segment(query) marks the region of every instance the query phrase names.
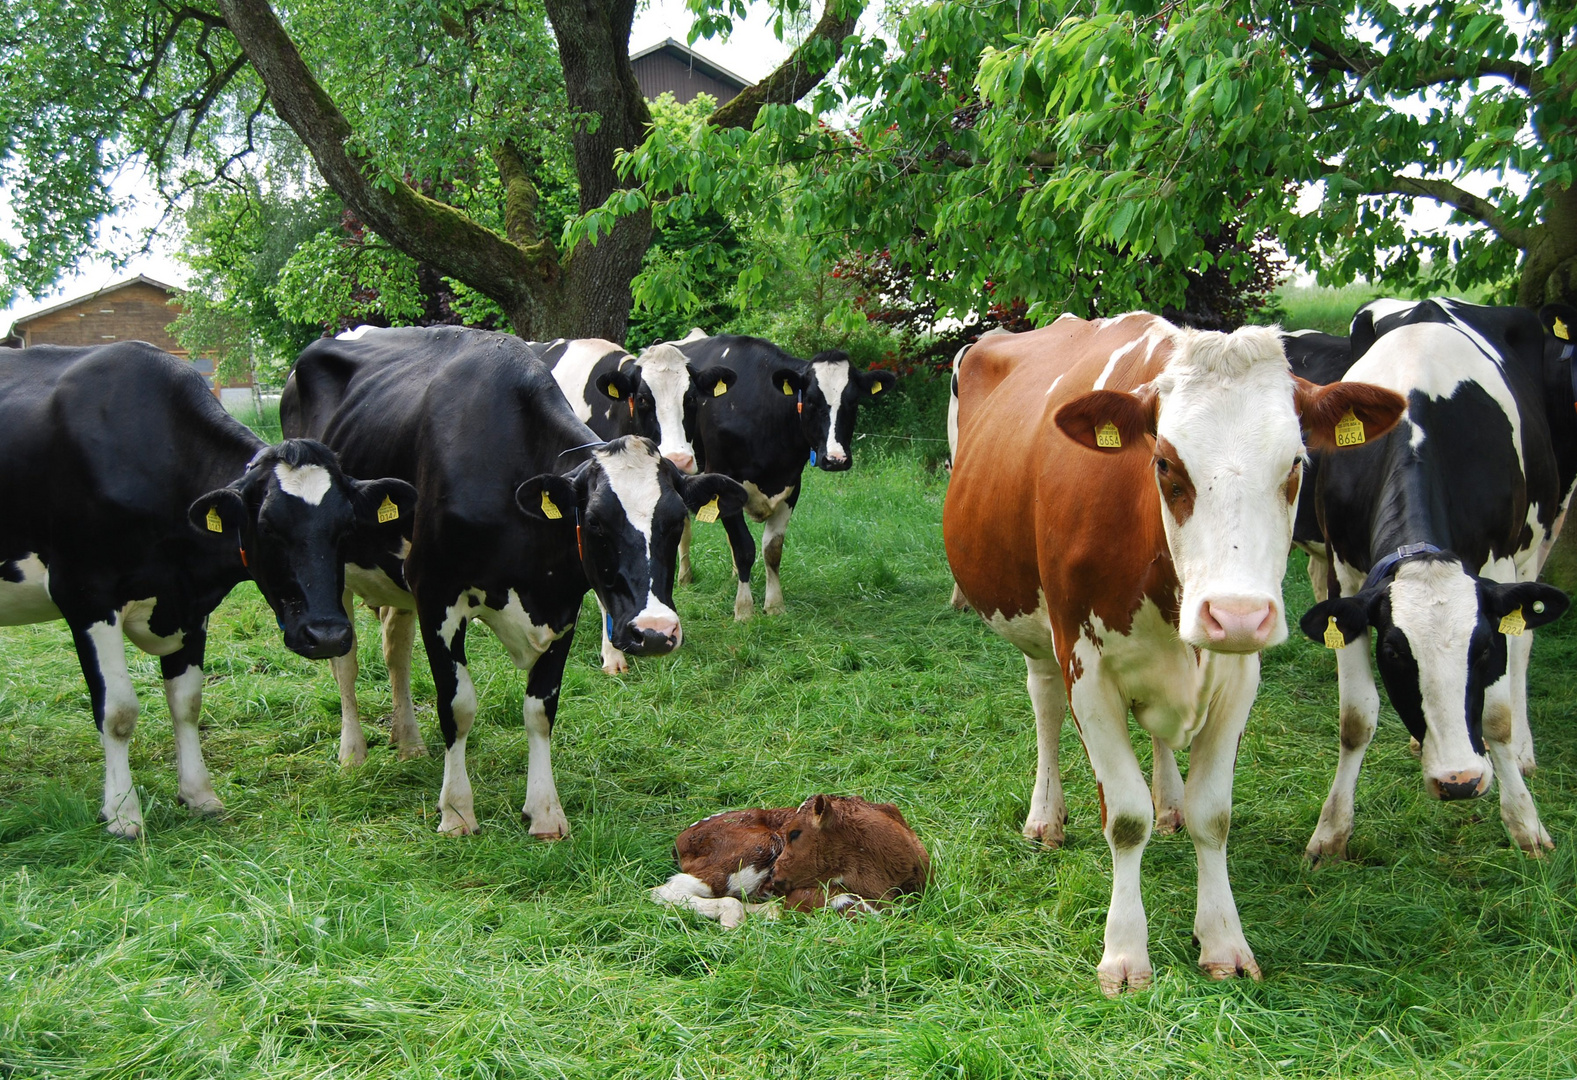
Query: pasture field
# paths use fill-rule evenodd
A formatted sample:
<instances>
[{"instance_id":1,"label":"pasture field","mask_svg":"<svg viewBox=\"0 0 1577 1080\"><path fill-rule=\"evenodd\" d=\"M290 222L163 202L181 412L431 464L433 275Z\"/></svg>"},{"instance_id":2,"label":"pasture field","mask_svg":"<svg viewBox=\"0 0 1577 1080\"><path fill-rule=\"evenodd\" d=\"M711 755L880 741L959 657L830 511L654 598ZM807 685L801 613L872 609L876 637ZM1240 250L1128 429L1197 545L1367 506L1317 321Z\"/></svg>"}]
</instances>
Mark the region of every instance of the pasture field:
<instances>
[{"instance_id":1,"label":"pasture field","mask_svg":"<svg viewBox=\"0 0 1577 1080\"><path fill-rule=\"evenodd\" d=\"M1559 850L1535 863L1508 846L1494 796L1460 805L1429 802L1400 724L1387 708L1362 778L1352 862L1311 871L1301 859L1335 766L1336 694L1331 658L1301 638L1271 651L1239 761L1230 861L1240 912L1266 981L1211 983L1193 965L1194 858L1186 835L1154 838L1144 861L1155 987L1111 1002L1095 986L1110 877L1092 778L1070 723L1062 736L1071 841L1061 852L1035 850L1019 836L1035 755L1022 658L971 615L952 612L939 526L945 479L908 456L873 453L867 440L852 474L811 473L784 552L787 615L736 625L722 528L697 527L697 585L678 591L687 636L682 650L611 679L598 670L595 608L589 601L566 678L554 746L558 785L574 834L559 844L534 843L517 817L526 790L521 680L479 624L469 640L482 709L469 752L483 832L458 841L434 835L441 753L424 659L417 657L416 692L431 757L400 763L387 749L388 688L370 614L359 612L362 700L372 746L364 768L337 767L338 704L328 667L287 654L255 589L240 588L214 617L204 718L206 752L227 817L192 821L174 801L173 745L154 660L132 654L145 717L132 753L149 829L141 842L114 841L96 822L103 768L82 679L61 624L0 629L0 1077L320 1077L919 1078L1268 1076L1549 1078L1577 1076L1577 617L1539 633L1530 701L1541 766L1530 785ZM719 808L795 803L818 790L897 801L934 854L935 887L896 916L854 922L829 914L749 922L736 932L649 903L645 891L671 873L669 847L678 830ZM1295 616L1312 602L1297 556L1285 592Z\"/></svg>"}]
</instances>

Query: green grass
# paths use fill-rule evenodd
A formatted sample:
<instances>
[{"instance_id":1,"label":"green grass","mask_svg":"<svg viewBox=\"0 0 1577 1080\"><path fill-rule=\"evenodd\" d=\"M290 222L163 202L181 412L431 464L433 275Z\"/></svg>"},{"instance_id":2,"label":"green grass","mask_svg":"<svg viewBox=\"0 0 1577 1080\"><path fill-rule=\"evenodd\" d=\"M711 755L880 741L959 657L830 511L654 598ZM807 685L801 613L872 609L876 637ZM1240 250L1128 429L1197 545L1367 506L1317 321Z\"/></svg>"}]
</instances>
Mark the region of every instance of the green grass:
<instances>
[{"instance_id":1,"label":"green grass","mask_svg":"<svg viewBox=\"0 0 1577 1080\"><path fill-rule=\"evenodd\" d=\"M1345 336L1349 333L1352 317L1359 308L1373 299L1384 296L1413 296L1390 287L1360 281L1341 288L1316 285L1283 285L1275 294L1279 306L1285 314L1280 321L1286 330L1310 329ZM1482 286L1465 290L1432 291L1419 294L1417 298L1445 295L1458 296L1473 303L1492 305L1503 301L1496 300L1493 287Z\"/></svg>"},{"instance_id":2,"label":"green grass","mask_svg":"<svg viewBox=\"0 0 1577 1080\"><path fill-rule=\"evenodd\" d=\"M282 437L279 400L275 397L263 402L260 408L250 403L230 409L231 414L238 420L252 429L261 437L270 442L279 442Z\"/></svg>"},{"instance_id":3,"label":"green grass","mask_svg":"<svg viewBox=\"0 0 1577 1080\"><path fill-rule=\"evenodd\" d=\"M556 846L533 842L517 818L526 788L521 679L480 625L470 647L482 710L469 752L483 832L457 841L434 835L441 763L424 660L415 687L431 758L396 762L376 721L367 765L349 773L336 767L337 699L327 667L287 654L256 591L241 588L214 616L204 744L228 818L193 822L175 803L174 753L154 660L133 654L146 712L132 755L149 828L143 842L113 841L95 820L103 769L82 679L61 625L5 628L0 642L0 1077L940 1077L1556 1077L1577 1075L1577 737L1569 713L1577 671L1577 621L1539 632L1531 699L1541 767L1530 783L1559 850L1537 863L1509 848L1493 799L1451 805L1427 801L1401 726L1387 710L1360 784L1353 862L1312 872L1301 861L1337 756L1331 659L1302 640L1272 651L1239 762L1230 864L1246 931L1266 981L1211 983L1193 967L1194 855L1186 836L1156 837L1144 860L1155 987L1111 1002L1095 989L1110 871L1092 779L1070 724L1063 735L1071 840L1061 852L1036 851L1019 838L1035 753L1022 659L971 615L952 612L939 526L944 481L909 458L863 453L858 470L839 477L812 472L785 551L788 615L737 626L721 528L698 527L698 585L679 591L687 643L674 657L637 661L626 678L602 676L591 605L567 673L554 747L558 785L575 832ZM670 873L669 848L677 831L718 808L795 802L819 790L898 801L934 854L935 887L900 915L864 922L823 915L748 924L734 933L644 899ZM370 616L361 612L362 703L368 718L386 717L390 701ZM1298 565L1286 583L1292 612L1311 602Z\"/></svg>"}]
</instances>

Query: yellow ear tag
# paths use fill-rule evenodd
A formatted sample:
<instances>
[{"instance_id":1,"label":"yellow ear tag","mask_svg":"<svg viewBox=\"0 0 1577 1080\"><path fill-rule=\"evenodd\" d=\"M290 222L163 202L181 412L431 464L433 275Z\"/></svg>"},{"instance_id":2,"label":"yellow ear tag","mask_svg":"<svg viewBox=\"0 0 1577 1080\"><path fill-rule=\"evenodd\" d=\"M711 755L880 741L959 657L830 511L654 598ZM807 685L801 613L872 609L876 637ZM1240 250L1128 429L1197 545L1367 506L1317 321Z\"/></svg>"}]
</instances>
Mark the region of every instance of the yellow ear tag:
<instances>
[{"instance_id":1,"label":"yellow ear tag","mask_svg":"<svg viewBox=\"0 0 1577 1080\"><path fill-rule=\"evenodd\" d=\"M728 386L724 381L720 380L715 385L711 396L718 397L722 396L727 392Z\"/></svg>"},{"instance_id":2,"label":"yellow ear tag","mask_svg":"<svg viewBox=\"0 0 1577 1080\"><path fill-rule=\"evenodd\" d=\"M783 391L786 396L794 396L794 391L789 381L785 380L783 384Z\"/></svg>"},{"instance_id":3,"label":"yellow ear tag","mask_svg":"<svg viewBox=\"0 0 1577 1080\"><path fill-rule=\"evenodd\" d=\"M544 516L551 520L559 520L563 516L560 510L552 500L547 492L543 491L541 497L541 509Z\"/></svg>"},{"instance_id":4,"label":"yellow ear tag","mask_svg":"<svg viewBox=\"0 0 1577 1080\"><path fill-rule=\"evenodd\" d=\"M620 397L617 387L611 384L607 388L608 396L616 400Z\"/></svg>"},{"instance_id":5,"label":"yellow ear tag","mask_svg":"<svg viewBox=\"0 0 1577 1080\"><path fill-rule=\"evenodd\" d=\"M210 506L206 514L205 523L207 529L212 532L219 533L224 532L224 526L216 507Z\"/></svg>"},{"instance_id":6,"label":"yellow ear tag","mask_svg":"<svg viewBox=\"0 0 1577 1080\"><path fill-rule=\"evenodd\" d=\"M1522 609L1519 607L1503 617L1499 624L1499 632L1505 635L1516 636L1521 636L1526 628L1526 621L1522 613Z\"/></svg>"},{"instance_id":7,"label":"yellow ear tag","mask_svg":"<svg viewBox=\"0 0 1577 1080\"><path fill-rule=\"evenodd\" d=\"M1568 328L1562 319L1558 318L1553 320L1552 332L1554 336L1561 340L1569 340L1569 333Z\"/></svg>"},{"instance_id":8,"label":"yellow ear tag","mask_svg":"<svg viewBox=\"0 0 1577 1080\"><path fill-rule=\"evenodd\" d=\"M1335 617L1331 616L1328 620L1328 624L1323 636L1323 641L1326 648L1333 650L1339 650L1345 647L1346 642L1343 633L1338 627Z\"/></svg>"},{"instance_id":9,"label":"yellow ear tag","mask_svg":"<svg viewBox=\"0 0 1577 1080\"><path fill-rule=\"evenodd\" d=\"M1122 443L1119 431L1113 422L1107 421L1096 430L1096 443L1098 447L1109 448L1120 448Z\"/></svg>"},{"instance_id":10,"label":"yellow ear tag","mask_svg":"<svg viewBox=\"0 0 1577 1080\"><path fill-rule=\"evenodd\" d=\"M387 494L377 510L377 523L382 524L399 519L399 510Z\"/></svg>"},{"instance_id":11,"label":"yellow ear tag","mask_svg":"<svg viewBox=\"0 0 1577 1080\"><path fill-rule=\"evenodd\" d=\"M711 500L696 511L695 516L696 520L701 523L712 523L718 519L720 512L718 501L718 496L714 496Z\"/></svg>"},{"instance_id":12,"label":"yellow ear tag","mask_svg":"<svg viewBox=\"0 0 1577 1080\"><path fill-rule=\"evenodd\" d=\"M877 382L873 384L870 392L873 395L881 393L885 388L885 384L881 382Z\"/></svg>"},{"instance_id":13,"label":"yellow ear tag","mask_svg":"<svg viewBox=\"0 0 1577 1080\"><path fill-rule=\"evenodd\" d=\"M1355 415L1350 408L1345 415L1335 425L1335 439L1337 446L1342 447L1364 444L1366 440L1364 425Z\"/></svg>"}]
</instances>

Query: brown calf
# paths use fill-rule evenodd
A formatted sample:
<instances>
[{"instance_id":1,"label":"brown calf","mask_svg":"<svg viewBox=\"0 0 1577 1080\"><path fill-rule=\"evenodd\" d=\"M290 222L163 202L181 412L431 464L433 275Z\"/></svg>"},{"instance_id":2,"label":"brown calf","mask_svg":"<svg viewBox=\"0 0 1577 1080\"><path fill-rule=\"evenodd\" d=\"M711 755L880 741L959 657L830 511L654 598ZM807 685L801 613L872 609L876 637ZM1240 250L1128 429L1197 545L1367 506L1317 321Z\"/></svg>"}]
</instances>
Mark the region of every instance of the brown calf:
<instances>
[{"instance_id":1,"label":"brown calf","mask_svg":"<svg viewBox=\"0 0 1577 1080\"><path fill-rule=\"evenodd\" d=\"M681 870L651 894L655 902L687 906L733 929L747 913L763 906L743 902L781 896L789 909L807 912L828 905L839 911L875 911L871 903L922 890L929 875L929 855L895 805L869 803L862 798L816 795L797 807L730 811L714 815L686 829L675 841L675 856Z\"/></svg>"}]
</instances>

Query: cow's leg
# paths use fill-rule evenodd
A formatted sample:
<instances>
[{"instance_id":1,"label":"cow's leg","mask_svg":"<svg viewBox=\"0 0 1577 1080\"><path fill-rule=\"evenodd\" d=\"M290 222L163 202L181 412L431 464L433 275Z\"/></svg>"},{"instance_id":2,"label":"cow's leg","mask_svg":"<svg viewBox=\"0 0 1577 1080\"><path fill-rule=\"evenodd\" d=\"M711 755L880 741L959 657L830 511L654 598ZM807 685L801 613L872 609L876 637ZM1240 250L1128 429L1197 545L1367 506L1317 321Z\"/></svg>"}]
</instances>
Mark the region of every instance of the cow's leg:
<instances>
[{"instance_id":1,"label":"cow's leg","mask_svg":"<svg viewBox=\"0 0 1577 1080\"><path fill-rule=\"evenodd\" d=\"M1328 597L1328 580L1329 564L1326 557L1309 552L1306 570L1309 579L1316 603L1324 602Z\"/></svg>"},{"instance_id":2,"label":"cow's leg","mask_svg":"<svg viewBox=\"0 0 1577 1080\"><path fill-rule=\"evenodd\" d=\"M1039 660L1026 655L1027 685L1036 720L1037 764L1028 815L1022 830L1025 837L1051 848L1059 847L1063 843L1067 813L1060 777L1059 740L1067 703L1066 686L1060 665L1054 660Z\"/></svg>"},{"instance_id":3,"label":"cow's leg","mask_svg":"<svg viewBox=\"0 0 1577 1080\"><path fill-rule=\"evenodd\" d=\"M1511 701L1510 664L1507 675L1486 690L1483 711L1483 737L1485 746L1500 783L1502 819L1513 841L1528 855L1537 858L1554 848L1554 842L1543 826L1517 761L1513 741L1515 730Z\"/></svg>"},{"instance_id":4,"label":"cow's leg","mask_svg":"<svg viewBox=\"0 0 1577 1080\"><path fill-rule=\"evenodd\" d=\"M393 711L391 719L391 743L396 749L400 760L427 756L427 750L416 721L411 688L411 675L416 627L416 614L412 610L385 605L379 611L382 633L382 650L391 685Z\"/></svg>"},{"instance_id":5,"label":"cow's leg","mask_svg":"<svg viewBox=\"0 0 1577 1080\"><path fill-rule=\"evenodd\" d=\"M1243 672L1236 684L1223 689L1205 725L1192 743L1184 809L1197 856L1198 892L1194 934L1200 945L1199 967L1216 980L1246 973L1258 982L1262 975L1244 936L1229 881L1226 847L1232 812L1232 789L1238 748L1258 684L1258 656L1243 657Z\"/></svg>"},{"instance_id":6,"label":"cow's leg","mask_svg":"<svg viewBox=\"0 0 1577 1080\"><path fill-rule=\"evenodd\" d=\"M127 666L123 633L117 617L113 615L107 620L70 628L90 693L90 699L105 756L104 800L100 816L112 834L129 839L138 838L143 826L140 803L132 781L129 759L129 745L137 723L139 707Z\"/></svg>"},{"instance_id":7,"label":"cow's leg","mask_svg":"<svg viewBox=\"0 0 1577 1080\"><path fill-rule=\"evenodd\" d=\"M366 741L359 714L356 693L356 683L359 675L358 646L355 630L354 593L346 588L342 598L342 604L350 621L351 633L351 647L343 656L331 658L330 665L340 695L341 711L341 734L339 752L339 764L344 767L359 765L366 760Z\"/></svg>"},{"instance_id":8,"label":"cow's leg","mask_svg":"<svg viewBox=\"0 0 1577 1080\"><path fill-rule=\"evenodd\" d=\"M1536 768L1535 750L1527 713L1527 678L1533 642L1534 630L1528 629L1521 635L1507 635L1508 667L1506 679L1509 684L1511 716L1511 728L1510 751L1519 771L1523 776L1531 775Z\"/></svg>"},{"instance_id":9,"label":"cow's leg","mask_svg":"<svg viewBox=\"0 0 1577 1080\"><path fill-rule=\"evenodd\" d=\"M1147 987L1154 975L1147 952L1147 922L1140 890L1140 872L1143 851L1151 832L1154 809L1127 730L1127 702L1121 693L1088 669L1073 685L1071 707L1097 782L1103 828L1113 859L1113 884L1104 937L1104 952L1097 970L1100 987L1107 996L1115 996L1125 988L1137 990Z\"/></svg>"},{"instance_id":10,"label":"cow's leg","mask_svg":"<svg viewBox=\"0 0 1577 1080\"><path fill-rule=\"evenodd\" d=\"M602 670L608 675L627 673L629 667L626 655L612 645L609 635L609 622L607 613L599 597L598 602L600 617L599 623L601 639Z\"/></svg>"},{"instance_id":11,"label":"cow's leg","mask_svg":"<svg viewBox=\"0 0 1577 1080\"><path fill-rule=\"evenodd\" d=\"M767 615L783 614L785 608L779 575L786 530L794 509L795 496L790 496L773 511L764 524L762 549L766 570L766 583L764 611Z\"/></svg>"},{"instance_id":12,"label":"cow's leg","mask_svg":"<svg viewBox=\"0 0 1577 1080\"><path fill-rule=\"evenodd\" d=\"M1306 857L1313 863L1345 859L1347 844L1353 828L1355 789L1363 758L1375 731L1379 707L1379 698L1369 659L1369 632L1336 651L1339 686L1340 757L1333 783L1315 831L1306 848Z\"/></svg>"},{"instance_id":13,"label":"cow's leg","mask_svg":"<svg viewBox=\"0 0 1577 1080\"><path fill-rule=\"evenodd\" d=\"M202 754L199 725L204 675L202 666L206 641L206 627L200 626L185 632L182 647L176 652L160 658L166 701L170 711L177 755L178 801L195 814L215 816L223 813L224 806L212 787L211 778Z\"/></svg>"},{"instance_id":14,"label":"cow's leg","mask_svg":"<svg viewBox=\"0 0 1577 1080\"><path fill-rule=\"evenodd\" d=\"M735 619L739 621L749 620L755 612L750 582L756 552L755 543L742 513L722 516L722 520L729 542L736 575L738 581L734 611Z\"/></svg>"},{"instance_id":15,"label":"cow's leg","mask_svg":"<svg viewBox=\"0 0 1577 1080\"><path fill-rule=\"evenodd\" d=\"M1184 807L1185 795L1184 786L1173 750L1152 735L1152 797L1156 810L1155 831L1165 835L1175 833L1184 824Z\"/></svg>"},{"instance_id":16,"label":"cow's leg","mask_svg":"<svg viewBox=\"0 0 1577 1080\"><path fill-rule=\"evenodd\" d=\"M436 691L436 709L445 745L444 772L439 804L441 816L437 832L448 835L465 835L476 832L479 827L474 808L474 798L466 767L465 756L466 742L477 712L477 696L467 668L464 647L468 619L464 612L438 609L435 613L424 607L418 614L424 645L427 651Z\"/></svg>"},{"instance_id":17,"label":"cow's leg","mask_svg":"<svg viewBox=\"0 0 1577 1080\"><path fill-rule=\"evenodd\" d=\"M965 611L969 610L970 606L968 601L957 582L955 581L950 602L952 607L956 610L961 611Z\"/></svg>"},{"instance_id":18,"label":"cow's leg","mask_svg":"<svg viewBox=\"0 0 1577 1080\"><path fill-rule=\"evenodd\" d=\"M532 835L543 840L556 840L568 835L570 830L556 790L551 761L551 735L558 705L563 673L573 638L572 627L537 659L528 677L523 709L524 723L528 738L528 771L526 800L522 808L522 820L528 822Z\"/></svg>"},{"instance_id":19,"label":"cow's leg","mask_svg":"<svg viewBox=\"0 0 1577 1080\"><path fill-rule=\"evenodd\" d=\"M693 583L694 579L691 558L692 532L693 521L687 516L684 523L678 550L677 583L687 585Z\"/></svg>"}]
</instances>

